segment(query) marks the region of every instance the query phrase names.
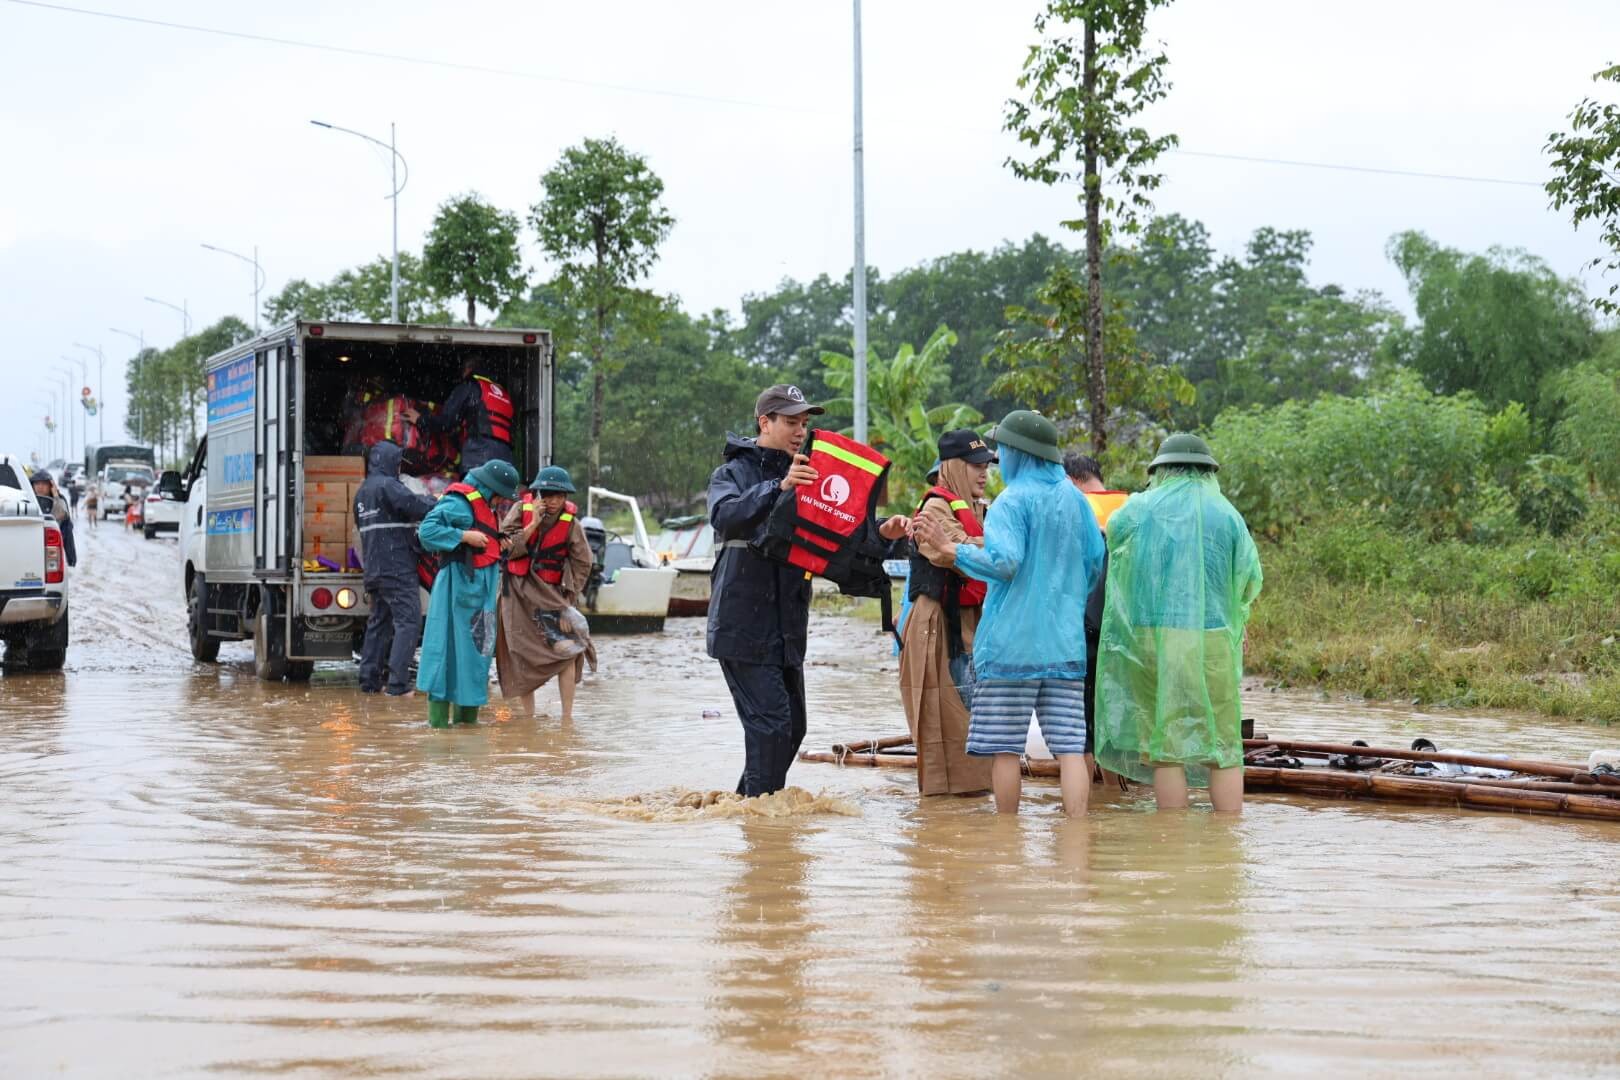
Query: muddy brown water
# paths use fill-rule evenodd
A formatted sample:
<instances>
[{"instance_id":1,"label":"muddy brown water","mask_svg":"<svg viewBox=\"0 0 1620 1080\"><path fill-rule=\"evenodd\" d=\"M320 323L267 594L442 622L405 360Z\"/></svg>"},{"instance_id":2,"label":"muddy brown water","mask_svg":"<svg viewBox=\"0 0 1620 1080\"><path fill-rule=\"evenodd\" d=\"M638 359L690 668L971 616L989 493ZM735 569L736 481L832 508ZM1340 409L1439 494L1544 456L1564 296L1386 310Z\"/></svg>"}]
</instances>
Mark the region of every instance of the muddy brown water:
<instances>
[{"instance_id":1,"label":"muddy brown water","mask_svg":"<svg viewBox=\"0 0 1620 1080\"><path fill-rule=\"evenodd\" d=\"M264 686L253 678L244 646L228 646L219 665L192 665L185 651L175 546L104 528L86 538L67 673L0 677L0 1076L484 1076L1433 1075L1592 1075L1620 1073L1620 828L1473 813L1254 796L1239 821L1154 813L1139 796L1101 798L1084 822L1061 820L1054 788L1031 785L1018 820L997 819L983 799L916 800L911 774L797 764L791 780L859 812L639 821L592 812L596 803L732 787L741 763L735 719L695 621L672 622L665 635L603 641L603 671L584 687L572 726L493 709L479 728L430 734L420 705L359 696L352 667L322 666L309 686ZM1411 739L1567 759L1620 740L1616 731L1539 720L1438 715L1257 692L1247 710L1273 735ZM892 659L868 624L818 617L809 671L812 745L903 730Z\"/></svg>"}]
</instances>

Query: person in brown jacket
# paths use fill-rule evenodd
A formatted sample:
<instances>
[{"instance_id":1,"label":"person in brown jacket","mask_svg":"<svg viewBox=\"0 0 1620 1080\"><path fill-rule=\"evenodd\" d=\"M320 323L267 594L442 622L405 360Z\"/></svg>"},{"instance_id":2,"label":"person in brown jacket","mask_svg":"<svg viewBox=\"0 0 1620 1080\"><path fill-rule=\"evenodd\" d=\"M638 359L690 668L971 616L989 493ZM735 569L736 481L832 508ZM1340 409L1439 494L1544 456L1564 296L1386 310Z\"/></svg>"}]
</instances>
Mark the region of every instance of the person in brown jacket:
<instances>
[{"instance_id":1,"label":"person in brown jacket","mask_svg":"<svg viewBox=\"0 0 1620 1080\"><path fill-rule=\"evenodd\" d=\"M908 592L912 605L903 625L899 680L904 707L918 758L918 782L921 795L986 792L990 787L990 758L967 756L966 744L973 677L971 659L973 641L986 586L957 573L934 545L917 539L911 559ZM916 515L937 521L953 543L982 544L985 490L990 464L998 460L980 435L969 428L945 433L940 439L938 480L922 500Z\"/></svg>"},{"instance_id":2,"label":"person in brown jacket","mask_svg":"<svg viewBox=\"0 0 1620 1080\"><path fill-rule=\"evenodd\" d=\"M598 662L585 620L576 608L592 571L592 554L575 506L567 497L576 491L568 472L557 465L541 469L529 491L521 492L501 524L501 532L512 537L499 598L495 659L503 698L519 697L529 713L534 713L534 692L555 676L558 680L564 723L572 719L575 691L587 662L594 673Z\"/></svg>"}]
</instances>

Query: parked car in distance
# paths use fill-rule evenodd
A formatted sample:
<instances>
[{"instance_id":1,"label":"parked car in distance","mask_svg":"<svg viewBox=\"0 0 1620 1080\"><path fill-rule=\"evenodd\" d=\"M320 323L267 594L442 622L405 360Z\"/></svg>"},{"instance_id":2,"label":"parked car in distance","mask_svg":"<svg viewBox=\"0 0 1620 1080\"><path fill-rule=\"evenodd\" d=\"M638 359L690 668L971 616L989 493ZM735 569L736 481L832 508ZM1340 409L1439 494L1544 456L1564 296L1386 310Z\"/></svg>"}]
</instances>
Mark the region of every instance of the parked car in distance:
<instances>
[{"instance_id":1,"label":"parked car in distance","mask_svg":"<svg viewBox=\"0 0 1620 1080\"><path fill-rule=\"evenodd\" d=\"M155 482L155 472L149 464L133 462L111 462L101 470L99 480L101 492L99 506L103 518L124 513L132 493L138 493L137 498L143 499Z\"/></svg>"},{"instance_id":2,"label":"parked car in distance","mask_svg":"<svg viewBox=\"0 0 1620 1080\"><path fill-rule=\"evenodd\" d=\"M185 509L181 474L175 470L166 470L159 478L157 484L148 491L142 509L142 529L145 539L150 540L159 532L173 532L178 536L182 517Z\"/></svg>"}]
</instances>

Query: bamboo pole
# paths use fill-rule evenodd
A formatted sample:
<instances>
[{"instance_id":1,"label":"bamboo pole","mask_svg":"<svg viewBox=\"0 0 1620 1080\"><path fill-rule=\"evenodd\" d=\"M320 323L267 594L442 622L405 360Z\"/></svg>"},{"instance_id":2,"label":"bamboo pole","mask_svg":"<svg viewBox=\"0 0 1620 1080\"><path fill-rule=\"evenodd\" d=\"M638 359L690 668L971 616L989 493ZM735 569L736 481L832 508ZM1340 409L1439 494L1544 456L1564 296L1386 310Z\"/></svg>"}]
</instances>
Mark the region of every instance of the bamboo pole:
<instances>
[{"instance_id":1,"label":"bamboo pole","mask_svg":"<svg viewBox=\"0 0 1620 1080\"><path fill-rule=\"evenodd\" d=\"M835 743L832 747L833 753L867 753L872 751L912 745L913 740L909 734L872 739L859 740L846 743Z\"/></svg>"},{"instance_id":2,"label":"bamboo pole","mask_svg":"<svg viewBox=\"0 0 1620 1080\"><path fill-rule=\"evenodd\" d=\"M1245 749L1272 746L1285 750L1303 753L1424 761L1488 767L1570 780L1581 774L1591 775L1581 766L1500 758L1478 753L1416 751L1412 750L1270 739L1244 740Z\"/></svg>"}]
</instances>

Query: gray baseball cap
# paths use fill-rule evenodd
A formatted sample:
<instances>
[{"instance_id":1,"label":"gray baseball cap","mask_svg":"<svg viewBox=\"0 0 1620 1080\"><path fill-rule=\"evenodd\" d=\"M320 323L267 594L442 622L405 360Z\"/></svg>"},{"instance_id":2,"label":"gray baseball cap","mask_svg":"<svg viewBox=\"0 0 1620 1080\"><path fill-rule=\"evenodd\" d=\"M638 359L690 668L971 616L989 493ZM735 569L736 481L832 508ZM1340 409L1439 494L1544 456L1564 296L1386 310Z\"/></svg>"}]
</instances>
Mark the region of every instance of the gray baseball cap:
<instances>
[{"instance_id":1,"label":"gray baseball cap","mask_svg":"<svg viewBox=\"0 0 1620 1080\"><path fill-rule=\"evenodd\" d=\"M815 414L822 414L826 411L823 407L807 402L801 390L796 386L785 384L776 384L763 391L757 398L754 413L755 417L771 415L795 416L806 413Z\"/></svg>"}]
</instances>

